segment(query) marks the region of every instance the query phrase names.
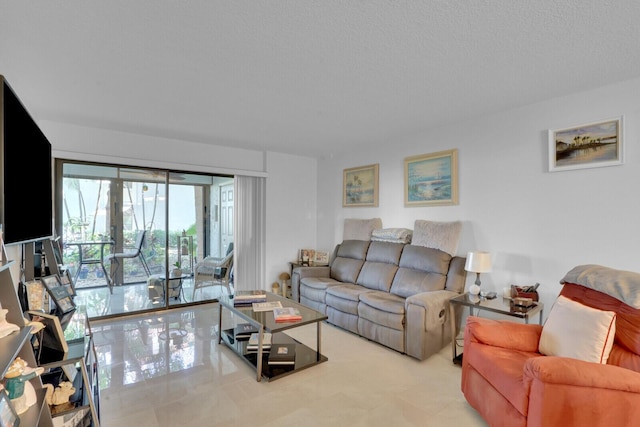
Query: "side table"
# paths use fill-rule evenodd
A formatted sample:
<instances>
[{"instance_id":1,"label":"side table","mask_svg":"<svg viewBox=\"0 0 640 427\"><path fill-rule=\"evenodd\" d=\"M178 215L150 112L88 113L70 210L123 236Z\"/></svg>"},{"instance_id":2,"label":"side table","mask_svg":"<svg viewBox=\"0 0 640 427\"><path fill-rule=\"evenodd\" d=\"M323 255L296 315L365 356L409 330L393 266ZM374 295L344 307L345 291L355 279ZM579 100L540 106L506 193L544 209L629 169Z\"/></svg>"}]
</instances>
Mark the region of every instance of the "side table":
<instances>
[{"instance_id":1,"label":"side table","mask_svg":"<svg viewBox=\"0 0 640 427\"><path fill-rule=\"evenodd\" d=\"M538 322L542 326L544 303L535 301L535 305L525 311L513 308L510 299L499 296L493 299L489 299L476 295L471 295L468 292L450 299L450 318L452 334L452 356L454 364L462 364L462 353L457 354L457 347L458 333L460 329L457 325L455 311L458 306L469 308L469 314L477 316L480 311L484 311L491 312L516 318L523 319L525 323L529 324L529 319L538 314L539 316Z\"/></svg>"}]
</instances>

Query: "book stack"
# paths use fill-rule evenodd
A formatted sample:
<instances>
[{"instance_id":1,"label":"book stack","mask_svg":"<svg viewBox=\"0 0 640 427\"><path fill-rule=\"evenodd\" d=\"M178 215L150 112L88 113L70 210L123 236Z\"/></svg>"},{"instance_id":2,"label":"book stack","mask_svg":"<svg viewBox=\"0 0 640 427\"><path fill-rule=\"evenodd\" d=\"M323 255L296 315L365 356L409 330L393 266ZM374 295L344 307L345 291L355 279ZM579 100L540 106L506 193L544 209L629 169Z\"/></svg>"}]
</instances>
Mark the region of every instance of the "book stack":
<instances>
[{"instance_id":1,"label":"book stack","mask_svg":"<svg viewBox=\"0 0 640 427\"><path fill-rule=\"evenodd\" d=\"M262 290L254 290L252 291L246 291L239 293L234 296L234 306L252 306L253 303L261 303L267 301L266 291Z\"/></svg>"},{"instance_id":2,"label":"book stack","mask_svg":"<svg viewBox=\"0 0 640 427\"><path fill-rule=\"evenodd\" d=\"M246 352L258 352L259 346L259 333L253 333L249 339L246 348ZM263 351L269 351L271 348L271 343L272 333L263 333L263 342L262 347Z\"/></svg>"},{"instance_id":3,"label":"book stack","mask_svg":"<svg viewBox=\"0 0 640 427\"><path fill-rule=\"evenodd\" d=\"M259 328L249 323L242 323L237 325L234 329L234 333L235 339L241 341L249 339L253 333L257 333Z\"/></svg>"},{"instance_id":4,"label":"book stack","mask_svg":"<svg viewBox=\"0 0 640 427\"><path fill-rule=\"evenodd\" d=\"M292 322L302 320L301 312L297 309L292 307L283 307L281 308L273 308L274 318L275 322L279 323L286 322Z\"/></svg>"},{"instance_id":5,"label":"book stack","mask_svg":"<svg viewBox=\"0 0 640 427\"><path fill-rule=\"evenodd\" d=\"M272 344L269 354L268 363L270 365L282 365L286 366L295 364L295 344Z\"/></svg>"}]
</instances>

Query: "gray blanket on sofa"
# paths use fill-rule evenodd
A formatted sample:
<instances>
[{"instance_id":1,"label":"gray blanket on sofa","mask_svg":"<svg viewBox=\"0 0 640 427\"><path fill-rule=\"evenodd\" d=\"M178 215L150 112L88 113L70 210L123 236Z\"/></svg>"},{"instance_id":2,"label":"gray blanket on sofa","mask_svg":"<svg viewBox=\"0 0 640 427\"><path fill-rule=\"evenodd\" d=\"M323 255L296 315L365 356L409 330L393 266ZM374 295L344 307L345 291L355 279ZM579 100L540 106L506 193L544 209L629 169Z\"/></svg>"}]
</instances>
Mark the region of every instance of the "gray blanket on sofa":
<instances>
[{"instance_id":1,"label":"gray blanket on sofa","mask_svg":"<svg viewBox=\"0 0 640 427\"><path fill-rule=\"evenodd\" d=\"M578 284L607 294L619 300L636 309L640 309L640 273L614 269L598 265L590 264L577 266L570 270L560 282L561 284L568 283Z\"/></svg>"}]
</instances>

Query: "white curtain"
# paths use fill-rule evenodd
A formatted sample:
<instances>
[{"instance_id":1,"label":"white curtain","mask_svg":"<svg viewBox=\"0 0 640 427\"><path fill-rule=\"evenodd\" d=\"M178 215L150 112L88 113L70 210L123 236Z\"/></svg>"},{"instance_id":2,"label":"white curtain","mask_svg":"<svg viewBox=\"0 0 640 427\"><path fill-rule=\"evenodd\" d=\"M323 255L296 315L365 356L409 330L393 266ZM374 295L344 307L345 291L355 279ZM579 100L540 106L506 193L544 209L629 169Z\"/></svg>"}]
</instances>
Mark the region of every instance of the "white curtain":
<instances>
[{"instance_id":1,"label":"white curtain","mask_svg":"<svg viewBox=\"0 0 640 427\"><path fill-rule=\"evenodd\" d=\"M235 202L234 263L234 290L267 289L264 282L265 272L265 262L266 192L266 183L264 177L236 176L234 194Z\"/></svg>"}]
</instances>

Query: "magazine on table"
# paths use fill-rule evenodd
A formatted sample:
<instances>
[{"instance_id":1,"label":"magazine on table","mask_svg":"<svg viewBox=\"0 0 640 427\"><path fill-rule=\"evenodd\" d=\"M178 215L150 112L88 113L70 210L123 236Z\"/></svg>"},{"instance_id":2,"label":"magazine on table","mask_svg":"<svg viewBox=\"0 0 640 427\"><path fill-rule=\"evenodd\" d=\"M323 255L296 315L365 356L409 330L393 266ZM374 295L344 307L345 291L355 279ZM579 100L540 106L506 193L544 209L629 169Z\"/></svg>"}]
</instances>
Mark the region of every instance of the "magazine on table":
<instances>
[{"instance_id":1,"label":"magazine on table","mask_svg":"<svg viewBox=\"0 0 640 427\"><path fill-rule=\"evenodd\" d=\"M254 312L258 312L271 311L276 308L282 308L282 305L280 301L267 301L269 302L265 302L253 303L252 306Z\"/></svg>"},{"instance_id":2,"label":"magazine on table","mask_svg":"<svg viewBox=\"0 0 640 427\"><path fill-rule=\"evenodd\" d=\"M273 308L274 317L275 322L289 322L303 320L300 312L297 308L291 307L283 307L281 308Z\"/></svg>"}]
</instances>

